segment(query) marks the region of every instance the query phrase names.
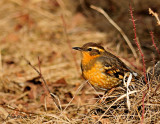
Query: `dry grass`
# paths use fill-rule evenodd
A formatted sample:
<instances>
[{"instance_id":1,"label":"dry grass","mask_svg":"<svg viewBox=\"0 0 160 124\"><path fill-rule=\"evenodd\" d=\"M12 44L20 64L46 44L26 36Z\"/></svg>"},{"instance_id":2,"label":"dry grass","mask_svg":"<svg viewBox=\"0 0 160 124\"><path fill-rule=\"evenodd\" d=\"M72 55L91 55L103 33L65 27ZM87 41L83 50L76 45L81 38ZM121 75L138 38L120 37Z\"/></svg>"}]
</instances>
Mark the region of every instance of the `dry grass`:
<instances>
[{"instance_id":1,"label":"dry grass","mask_svg":"<svg viewBox=\"0 0 160 124\"><path fill-rule=\"evenodd\" d=\"M75 62L80 63L80 55L72 51L71 50L71 46L79 46L87 42L103 42L106 49L107 48L112 48L110 50L119 52L118 56L121 57L123 53L119 53L120 49L121 43L118 43L117 46L113 47L113 41L107 44L104 42L106 38L113 36L112 32L107 34L97 31L86 19L81 13L73 14L67 7L68 3L64 1L46 0L39 0L35 1L29 0L1 0L0 3L0 50L0 121L6 123L76 123L95 123L98 121L102 123L138 123L141 121L143 92L145 93L144 103L145 107L144 122L147 123L153 122L154 123L158 123L160 119L160 96L159 79L151 78L153 79L148 81L150 85L149 90L141 81L128 87L129 88L126 93L126 87L123 87L119 90L114 91L112 94L103 96L103 91L97 91L81 78L81 76L76 68ZM58 96L62 110L59 110L55 105L53 100L47 91L45 86L37 73L28 64L25 60L24 57L28 60L37 68L39 68L38 56L41 59L41 72L51 92ZM134 56L131 54L124 53L132 62ZM127 100L130 104L130 112L127 108L126 97L127 96ZM105 97L106 100L102 102L98 102ZM137 62L134 62L138 65L142 64ZM155 71L151 71L152 74Z\"/></svg>"}]
</instances>

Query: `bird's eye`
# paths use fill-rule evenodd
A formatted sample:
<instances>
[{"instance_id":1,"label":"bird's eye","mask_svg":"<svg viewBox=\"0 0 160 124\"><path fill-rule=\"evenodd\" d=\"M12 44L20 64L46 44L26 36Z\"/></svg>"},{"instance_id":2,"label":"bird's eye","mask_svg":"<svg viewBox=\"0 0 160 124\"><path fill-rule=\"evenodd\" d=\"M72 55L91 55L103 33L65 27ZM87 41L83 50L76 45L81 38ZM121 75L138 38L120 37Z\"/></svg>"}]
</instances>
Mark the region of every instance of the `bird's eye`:
<instances>
[{"instance_id":1,"label":"bird's eye","mask_svg":"<svg viewBox=\"0 0 160 124\"><path fill-rule=\"evenodd\" d=\"M86 50L91 51L92 51L92 48L89 48Z\"/></svg>"}]
</instances>

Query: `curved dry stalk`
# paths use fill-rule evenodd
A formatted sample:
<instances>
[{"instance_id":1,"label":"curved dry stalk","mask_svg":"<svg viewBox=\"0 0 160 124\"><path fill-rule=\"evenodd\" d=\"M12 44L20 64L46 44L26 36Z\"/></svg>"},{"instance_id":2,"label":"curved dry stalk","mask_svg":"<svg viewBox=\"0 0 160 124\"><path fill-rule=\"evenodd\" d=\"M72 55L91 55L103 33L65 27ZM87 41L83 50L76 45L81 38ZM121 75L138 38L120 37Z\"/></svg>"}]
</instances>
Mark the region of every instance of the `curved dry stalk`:
<instances>
[{"instance_id":1,"label":"curved dry stalk","mask_svg":"<svg viewBox=\"0 0 160 124\"><path fill-rule=\"evenodd\" d=\"M101 8L97 7L93 5L90 6L90 7L95 10L99 12L103 15L104 15L105 18L118 30L123 37L130 48L135 58L139 57L138 56L134 48L129 39L122 29L117 25L105 11Z\"/></svg>"},{"instance_id":2,"label":"curved dry stalk","mask_svg":"<svg viewBox=\"0 0 160 124\"><path fill-rule=\"evenodd\" d=\"M150 14L156 18L157 22L157 23L160 27L160 20L157 13L155 12L150 8L149 9L149 14Z\"/></svg>"},{"instance_id":3,"label":"curved dry stalk","mask_svg":"<svg viewBox=\"0 0 160 124\"><path fill-rule=\"evenodd\" d=\"M86 81L80 85L76 91L76 93L75 94L67 105L63 110L60 115L60 117L69 106L74 99L75 97L78 93L84 86L88 81L89 80Z\"/></svg>"},{"instance_id":4,"label":"curved dry stalk","mask_svg":"<svg viewBox=\"0 0 160 124\"><path fill-rule=\"evenodd\" d=\"M129 111L130 109L130 104L129 97L129 93L130 91L129 86L131 82L132 76L131 72L128 78L127 83L125 80L127 76L127 75L126 73L123 79L124 84L127 89L126 97L127 101L127 106Z\"/></svg>"}]
</instances>

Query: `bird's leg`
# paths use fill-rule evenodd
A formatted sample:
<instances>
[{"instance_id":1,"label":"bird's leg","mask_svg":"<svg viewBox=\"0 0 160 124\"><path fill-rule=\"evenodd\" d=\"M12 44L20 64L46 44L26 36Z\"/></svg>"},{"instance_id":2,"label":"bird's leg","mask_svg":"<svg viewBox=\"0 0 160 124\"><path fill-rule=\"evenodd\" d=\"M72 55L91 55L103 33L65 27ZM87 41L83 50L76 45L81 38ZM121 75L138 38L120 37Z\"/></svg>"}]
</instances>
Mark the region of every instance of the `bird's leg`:
<instances>
[{"instance_id":1,"label":"bird's leg","mask_svg":"<svg viewBox=\"0 0 160 124\"><path fill-rule=\"evenodd\" d=\"M111 88L113 89L107 90L105 91L103 96L100 101L100 103L103 103L107 98L116 88Z\"/></svg>"},{"instance_id":2,"label":"bird's leg","mask_svg":"<svg viewBox=\"0 0 160 124\"><path fill-rule=\"evenodd\" d=\"M103 103L105 101L108 90L109 89L105 89L105 91L103 95L100 99L99 103Z\"/></svg>"}]
</instances>

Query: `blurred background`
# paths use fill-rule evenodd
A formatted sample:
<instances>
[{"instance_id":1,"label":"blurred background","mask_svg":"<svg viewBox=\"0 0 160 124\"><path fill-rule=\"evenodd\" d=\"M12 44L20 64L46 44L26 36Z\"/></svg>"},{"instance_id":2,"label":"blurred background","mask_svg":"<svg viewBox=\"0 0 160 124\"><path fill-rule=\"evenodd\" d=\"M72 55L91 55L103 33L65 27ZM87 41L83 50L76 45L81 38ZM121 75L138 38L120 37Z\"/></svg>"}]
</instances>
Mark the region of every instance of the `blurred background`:
<instances>
[{"instance_id":1,"label":"blurred background","mask_svg":"<svg viewBox=\"0 0 160 124\"><path fill-rule=\"evenodd\" d=\"M51 112L52 114L57 112L55 105L45 89L45 87L39 76L32 67L31 68L24 58L31 62L31 64L38 68L40 64L41 71L51 91L59 97L63 108L72 99L77 89L84 81L81 77L80 62L80 54L71 50L72 46L81 46L85 43L90 42L94 42L101 43L106 49L114 54L124 61L127 65L136 71L143 74L141 56L134 41L133 25L131 20L129 4L132 6L134 19L136 24L137 38L144 54L147 69L153 66L159 59L159 54L153 45L150 33L152 31L154 36L154 40L157 48L160 48L160 32L159 27L157 24L157 20L151 15L149 13L148 9L150 8L159 15L160 11L160 0L118 0L120 1L114 0L0 0L0 49L1 53L0 62L0 104L4 106L8 105L14 108L22 111L29 112L36 110L36 113L40 113ZM80 115L75 114L78 106L84 105L87 103L94 103L95 94L93 89L86 85L73 101L72 108L67 109L65 113L70 113L67 118L74 117L80 118ZM102 8L115 22L124 32L128 37L138 56L136 58L124 39L114 26L113 27L105 17L97 11L89 7L92 5ZM1 107L2 116L1 121L4 121L4 119L8 113L13 113L13 111L8 108ZM34 116L33 120L39 122L38 117ZM84 108L81 113L88 110L88 108ZM50 118L46 118L47 122ZM38 59L39 56L40 62Z\"/></svg>"}]
</instances>

